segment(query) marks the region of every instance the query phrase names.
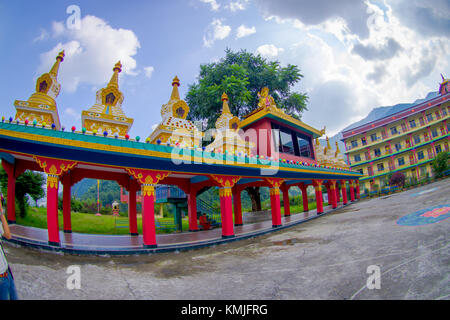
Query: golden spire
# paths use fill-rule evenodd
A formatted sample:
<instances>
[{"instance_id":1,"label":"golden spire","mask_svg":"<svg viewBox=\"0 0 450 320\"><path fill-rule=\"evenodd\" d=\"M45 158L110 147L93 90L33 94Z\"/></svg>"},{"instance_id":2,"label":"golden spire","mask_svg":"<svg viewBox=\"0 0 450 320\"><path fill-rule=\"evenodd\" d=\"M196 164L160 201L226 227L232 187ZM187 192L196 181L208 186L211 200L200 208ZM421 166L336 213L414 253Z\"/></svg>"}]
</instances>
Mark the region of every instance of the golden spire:
<instances>
[{"instance_id":1,"label":"golden spire","mask_svg":"<svg viewBox=\"0 0 450 320\"><path fill-rule=\"evenodd\" d=\"M50 71L49 74L54 75L56 79L57 77L60 63L64 61L65 54L63 49L63 51L59 52L58 56L56 57L56 61Z\"/></svg>"},{"instance_id":2,"label":"golden spire","mask_svg":"<svg viewBox=\"0 0 450 320\"><path fill-rule=\"evenodd\" d=\"M178 93L178 88L180 85L180 81L176 75L172 82L173 89L172 92L170 100L180 100L179 91Z\"/></svg>"},{"instance_id":3,"label":"golden spire","mask_svg":"<svg viewBox=\"0 0 450 320\"><path fill-rule=\"evenodd\" d=\"M225 93L224 92L221 98L221 99L223 102L222 114L231 114L228 103L229 100L227 94Z\"/></svg>"},{"instance_id":4,"label":"golden spire","mask_svg":"<svg viewBox=\"0 0 450 320\"><path fill-rule=\"evenodd\" d=\"M340 152L338 141L335 141L336 147L335 157L338 157L336 156L341 153Z\"/></svg>"},{"instance_id":5,"label":"golden spire","mask_svg":"<svg viewBox=\"0 0 450 320\"><path fill-rule=\"evenodd\" d=\"M118 61L115 65L113 69L113 74L108 85L109 88L111 86L118 87L118 75L122 70L122 65L120 61Z\"/></svg>"},{"instance_id":6,"label":"golden spire","mask_svg":"<svg viewBox=\"0 0 450 320\"><path fill-rule=\"evenodd\" d=\"M326 137L327 145L327 149L331 149L331 148L328 136Z\"/></svg>"}]
</instances>

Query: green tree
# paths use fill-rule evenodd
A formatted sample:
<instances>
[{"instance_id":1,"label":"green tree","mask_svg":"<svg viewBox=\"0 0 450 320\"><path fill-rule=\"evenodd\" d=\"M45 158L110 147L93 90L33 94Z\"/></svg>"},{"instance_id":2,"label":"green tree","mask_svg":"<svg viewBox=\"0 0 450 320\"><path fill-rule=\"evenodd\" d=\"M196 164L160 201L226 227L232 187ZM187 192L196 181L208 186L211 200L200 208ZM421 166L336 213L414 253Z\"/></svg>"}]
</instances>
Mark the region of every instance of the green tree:
<instances>
[{"instance_id":1,"label":"green tree","mask_svg":"<svg viewBox=\"0 0 450 320\"><path fill-rule=\"evenodd\" d=\"M449 157L447 152L440 152L437 156L433 161L432 166L435 177L438 178L443 177L445 171L449 169Z\"/></svg>"},{"instance_id":2,"label":"green tree","mask_svg":"<svg viewBox=\"0 0 450 320\"><path fill-rule=\"evenodd\" d=\"M221 97L224 92L229 96L230 112L242 119L246 115L256 109L259 101L257 94L265 87L269 87L270 93L278 107L294 118L300 119L303 111L307 110L306 104L308 99L306 94L291 91L294 85L298 84L303 76L297 66L290 64L283 68L278 61L269 61L261 56L250 53L245 50L234 52L230 49L225 49L225 56L220 61L201 65L198 83L189 85L186 100L190 108L189 119L196 121L201 121L206 129L213 128L217 119L220 115L222 106ZM261 199L259 187L250 187L246 189L252 203L252 211L261 211Z\"/></svg>"},{"instance_id":3,"label":"green tree","mask_svg":"<svg viewBox=\"0 0 450 320\"><path fill-rule=\"evenodd\" d=\"M288 65L282 68L278 61L269 61L259 55L255 55L244 50L235 53L230 49L225 49L226 56L217 62L201 65L198 83L189 85L186 101L190 107L189 116L191 120L202 121L207 124L206 128L213 128L217 119L220 115L222 106L221 97L224 91L229 97L230 112L242 119L247 114L256 109L259 101L257 93L267 86L278 107L299 120L303 111L307 110L306 103L308 99L306 94L291 91L292 87L298 83L303 76L296 65Z\"/></svg>"},{"instance_id":4,"label":"green tree","mask_svg":"<svg viewBox=\"0 0 450 320\"><path fill-rule=\"evenodd\" d=\"M19 213L21 217L25 217L27 212L26 210L27 206L28 196L30 196L35 202L37 205L37 201L45 196L45 192L43 188L45 181L43 174L27 170L20 176L16 180L15 196L19 209ZM7 191L8 176L3 168L0 168L0 182L2 191Z\"/></svg>"}]
</instances>

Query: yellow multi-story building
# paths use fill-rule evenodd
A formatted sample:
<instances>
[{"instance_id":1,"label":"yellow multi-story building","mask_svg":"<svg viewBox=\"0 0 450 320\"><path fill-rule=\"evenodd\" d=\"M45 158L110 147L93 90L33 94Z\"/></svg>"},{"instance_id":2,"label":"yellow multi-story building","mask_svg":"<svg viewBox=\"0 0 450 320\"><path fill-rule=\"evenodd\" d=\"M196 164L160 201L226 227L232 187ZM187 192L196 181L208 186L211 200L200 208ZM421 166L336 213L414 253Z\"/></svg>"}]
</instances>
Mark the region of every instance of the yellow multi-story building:
<instances>
[{"instance_id":1,"label":"yellow multi-story building","mask_svg":"<svg viewBox=\"0 0 450 320\"><path fill-rule=\"evenodd\" d=\"M449 133L450 127L450 80L445 78L440 85L439 94L435 97L371 122L343 131L343 141L346 147L346 156L351 168L364 174L360 181L361 189L371 190L376 186L381 188L387 185L390 173L399 171L404 173L407 181L420 180L432 176L432 161L439 152L449 152L450 137Z\"/></svg>"}]
</instances>

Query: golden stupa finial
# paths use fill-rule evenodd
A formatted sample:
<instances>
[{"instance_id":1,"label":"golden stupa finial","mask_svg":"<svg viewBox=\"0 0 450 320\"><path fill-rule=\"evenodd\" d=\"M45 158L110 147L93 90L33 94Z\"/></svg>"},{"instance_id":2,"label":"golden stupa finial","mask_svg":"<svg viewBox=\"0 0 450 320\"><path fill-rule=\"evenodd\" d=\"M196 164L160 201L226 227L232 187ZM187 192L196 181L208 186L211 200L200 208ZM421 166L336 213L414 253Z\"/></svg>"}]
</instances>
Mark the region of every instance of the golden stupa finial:
<instances>
[{"instance_id":1,"label":"golden stupa finial","mask_svg":"<svg viewBox=\"0 0 450 320\"><path fill-rule=\"evenodd\" d=\"M338 141L335 141L336 147L335 157L338 157L336 156L341 153L340 152Z\"/></svg>"},{"instance_id":2,"label":"golden stupa finial","mask_svg":"<svg viewBox=\"0 0 450 320\"><path fill-rule=\"evenodd\" d=\"M325 127L321 130L320 131L322 137L325 133L326 131L326 126L323 126Z\"/></svg>"},{"instance_id":3,"label":"golden stupa finial","mask_svg":"<svg viewBox=\"0 0 450 320\"><path fill-rule=\"evenodd\" d=\"M319 140L317 137L315 140L316 145L319 146L320 144Z\"/></svg>"},{"instance_id":4,"label":"golden stupa finial","mask_svg":"<svg viewBox=\"0 0 450 320\"><path fill-rule=\"evenodd\" d=\"M327 149L331 149L330 142L329 143L329 138L327 135L326 139L327 143Z\"/></svg>"},{"instance_id":5,"label":"golden stupa finial","mask_svg":"<svg viewBox=\"0 0 450 320\"><path fill-rule=\"evenodd\" d=\"M57 77L59 69L59 67L60 63L64 61L65 53L63 49L57 56L56 59L56 61L52 67L49 73L50 74L55 76L56 77Z\"/></svg>"},{"instance_id":6,"label":"golden stupa finial","mask_svg":"<svg viewBox=\"0 0 450 320\"><path fill-rule=\"evenodd\" d=\"M170 100L180 100L180 98L178 88L180 85L180 81L177 76L175 76L172 82L173 89L172 92Z\"/></svg>"},{"instance_id":7,"label":"golden stupa finial","mask_svg":"<svg viewBox=\"0 0 450 320\"><path fill-rule=\"evenodd\" d=\"M118 61L115 65L113 69L113 73L114 72L109 82L108 87L111 86L119 87L118 86L118 75L122 70L122 65L120 61Z\"/></svg>"},{"instance_id":8,"label":"golden stupa finial","mask_svg":"<svg viewBox=\"0 0 450 320\"><path fill-rule=\"evenodd\" d=\"M221 99L223 102L222 114L229 113L227 114L231 114L228 103L229 99L226 93L223 93L222 97L221 98Z\"/></svg>"}]
</instances>

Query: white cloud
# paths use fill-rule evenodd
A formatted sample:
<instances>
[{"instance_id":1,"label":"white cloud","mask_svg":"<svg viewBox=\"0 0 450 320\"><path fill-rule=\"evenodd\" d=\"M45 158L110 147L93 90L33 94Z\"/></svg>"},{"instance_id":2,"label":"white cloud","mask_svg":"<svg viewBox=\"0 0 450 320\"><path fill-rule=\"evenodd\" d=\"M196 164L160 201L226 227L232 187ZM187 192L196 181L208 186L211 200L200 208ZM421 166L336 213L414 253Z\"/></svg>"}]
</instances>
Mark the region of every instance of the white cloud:
<instances>
[{"instance_id":1,"label":"white cloud","mask_svg":"<svg viewBox=\"0 0 450 320\"><path fill-rule=\"evenodd\" d=\"M199 0L203 3L210 4L211 6L211 10L214 11L219 11L217 10L221 7L220 6L217 2L216 0Z\"/></svg>"},{"instance_id":2,"label":"white cloud","mask_svg":"<svg viewBox=\"0 0 450 320\"><path fill-rule=\"evenodd\" d=\"M238 38L242 38L250 35L256 33L256 29L254 26L250 28L248 28L244 25L242 25L238 27L236 37Z\"/></svg>"},{"instance_id":3,"label":"white cloud","mask_svg":"<svg viewBox=\"0 0 450 320\"><path fill-rule=\"evenodd\" d=\"M249 0L239 0L235 1L232 1L227 5L224 7L226 8L232 12L241 11L245 10L246 8L247 3L248 5Z\"/></svg>"},{"instance_id":4,"label":"white cloud","mask_svg":"<svg viewBox=\"0 0 450 320\"><path fill-rule=\"evenodd\" d=\"M308 24L305 19L301 21L287 14L280 18L276 16L270 18L279 24L280 29L288 30L287 35L292 34L292 46L286 48L282 56L281 63L298 65L304 77L294 89L299 92L306 92L309 96L308 109L303 116L303 121L317 127L327 126L327 134L333 135L348 125L365 117L373 108L411 102L425 97L427 93L438 89L439 73L450 69L450 42L448 37L430 37L404 25L391 8L390 1L385 0L382 7L367 1L367 32L365 38L361 38L361 33L349 27L348 21L337 15L327 17L327 19ZM277 51L268 45L257 50L276 56ZM289 41L289 36L284 41ZM267 2L271 0L261 0Z\"/></svg>"},{"instance_id":5,"label":"white cloud","mask_svg":"<svg viewBox=\"0 0 450 320\"><path fill-rule=\"evenodd\" d=\"M65 29L64 23L62 22L58 22L54 21L52 24L53 36L55 37L59 36L64 33Z\"/></svg>"},{"instance_id":6,"label":"white cloud","mask_svg":"<svg viewBox=\"0 0 450 320\"><path fill-rule=\"evenodd\" d=\"M214 19L210 25L208 27L206 33L203 38L203 42L205 47L212 47L212 46L216 40L222 40L228 37L231 31L231 27L227 25L222 25L222 20L218 19Z\"/></svg>"},{"instance_id":7,"label":"white cloud","mask_svg":"<svg viewBox=\"0 0 450 320\"><path fill-rule=\"evenodd\" d=\"M33 42L37 42L42 41L49 38L49 34L45 29L41 29L40 31L40 35L36 37L33 41Z\"/></svg>"},{"instance_id":8,"label":"white cloud","mask_svg":"<svg viewBox=\"0 0 450 320\"><path fill-rule=\"evenodd\" d=\"M81 114L80 112L76 112L74 109L69 107L65 109L65 114L69 117L73 119L71 120L80 120L81 118Z\"/></svg>"},{"instance_id":9,"label":"white cloud","mask_svg":"<svg viewBox=\"0 0 450 320\"><path fill-rule=\"evenodd\" d=\"M264 44L266 45L262 45L257 48L256 53L259 54L264 57L268 58L272 58L277 56L283 52L284 52L284 49L282 48L277 48L275 45L271 44Z\"/></svg>"},{"instance_id":10,"label":"white cloud","mask_svg":"<svg viewBox=\"0 0 450 320\"><path fill-rule=\"evenodd\" d=\"M85 16L82 20L80 29L68 30L62 22L54 22L52 28L54 37L62 40L51 50L42 54L40 58L41 62L37 70L38 74L49 71L53 63L58 52L64 49L66 54L64 62L61 65L59 73L59 80L63 89L69 92L73 92L77 90L78 85L85 84L96 86L104 85L110 78L112 74L112 70L116 62L120 60L123 66L121 74L136 75L136 60L133 58L136 54L141 45L133 31L124 29L114 29L110 25L100 18L93 16Z\"/></svg>"},{"instance_id":11,"label":"white cloud","mask_svg":"<svg viewBox=\"0 0 450 320\"><path fill-rule=\"evenodd\" d=\"M149 66L144 68L145 75L147 78L151 78L152 75L154 71L154 67L153 66Z\"/></svg>"}]
</instances>

